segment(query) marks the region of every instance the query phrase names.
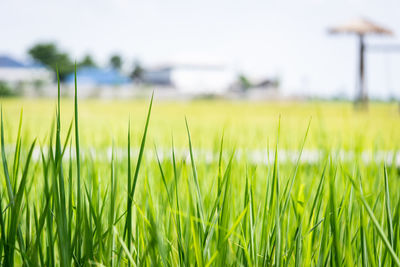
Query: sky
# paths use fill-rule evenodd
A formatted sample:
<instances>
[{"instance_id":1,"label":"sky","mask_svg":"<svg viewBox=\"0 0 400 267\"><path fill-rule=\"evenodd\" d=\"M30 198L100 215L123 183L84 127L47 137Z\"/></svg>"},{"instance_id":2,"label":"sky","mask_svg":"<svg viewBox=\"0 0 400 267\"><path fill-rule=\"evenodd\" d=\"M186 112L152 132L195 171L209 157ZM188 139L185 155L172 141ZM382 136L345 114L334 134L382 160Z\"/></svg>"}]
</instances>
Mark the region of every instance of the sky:
<instances>
[{"instance_id":1,"label":"sky","mask_svg":"<svg viewBox=\"0 0 400 267\"><path fill-rule=\"evenodd\" d=\"M396 0L214 0L71 0L67 1L51 0L12 0L0 2L0 54L9 54L18 58L26 58L26 51L35 43L53 41L77 60L89 52L100 64L105 64L112 53L118 53L124 56L126 67L131 67L136 59L146 66L172 62L178 62L222 64L238 73L243 73L251 77L279 77L283 94L305 95L322 97L341 96L353 97L355 91L358 56L357 51L358 45L356 37L351 35L329 35L328 28L359 17L364 17L389 28L396 34L391 37L367 37L367 44L400 44L400 3ZM377 98L400 97L400 52L386 53L369 51L366 58L367 87L371 96Z\"/></svg>"}]
</instances>

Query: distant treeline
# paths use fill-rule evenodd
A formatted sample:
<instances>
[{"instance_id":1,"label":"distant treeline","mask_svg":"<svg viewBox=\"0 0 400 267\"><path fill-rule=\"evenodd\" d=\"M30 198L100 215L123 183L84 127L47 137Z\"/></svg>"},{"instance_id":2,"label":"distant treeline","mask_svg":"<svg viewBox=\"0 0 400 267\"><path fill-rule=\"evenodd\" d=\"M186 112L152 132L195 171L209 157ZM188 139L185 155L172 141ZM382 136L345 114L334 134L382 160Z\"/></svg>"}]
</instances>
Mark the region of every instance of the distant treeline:
<instances>
[{"instance_id":1,"label":"distant treeline","mask_svg":"<svg viewBox=\"0 0 400 267\"><path fill-rule=\"evenodd\" d=\"M63 51L54 43L39 43L34 45L28 50L28 54L37 62L42 64L48 67L53 70L55 79L56 77L56 72L58 67L59 77L62 82L69 74L73 73L75 68L75 63L78 69L84 67L97 67L98 65L95 60L90 54L86 54L82 59L76 62L73 61L70 56L67 52ZM124 61L123 57L118 54L114 54L110 56L108 62L108 66L114 69L121 71ZM139 61L134 61L131 68L127 70L130 74L130 78L140 78L142 74L143 70Z\"/></svg>"}]
</instances>

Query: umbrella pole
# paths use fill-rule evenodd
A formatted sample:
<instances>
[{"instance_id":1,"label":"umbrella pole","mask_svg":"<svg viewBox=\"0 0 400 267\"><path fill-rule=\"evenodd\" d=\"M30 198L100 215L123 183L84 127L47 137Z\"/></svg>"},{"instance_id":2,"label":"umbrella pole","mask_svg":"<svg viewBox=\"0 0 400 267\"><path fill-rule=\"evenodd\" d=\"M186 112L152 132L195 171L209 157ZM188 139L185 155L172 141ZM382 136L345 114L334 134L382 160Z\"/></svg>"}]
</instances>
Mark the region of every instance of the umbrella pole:
<instances>
[{"instance_id":1,"label":"umbrella pole","mask_svg":"<svg viewBox=\"0 0 400 267\"><path fill-rule=\"evenodd\" d=\"M365 85L365 50L364 35L360 34L359 37L359 71L358 84L359 90L357 98L357 102L359 102L361 108L367 108L368 97Z\"/></svg>"}]
</instances>

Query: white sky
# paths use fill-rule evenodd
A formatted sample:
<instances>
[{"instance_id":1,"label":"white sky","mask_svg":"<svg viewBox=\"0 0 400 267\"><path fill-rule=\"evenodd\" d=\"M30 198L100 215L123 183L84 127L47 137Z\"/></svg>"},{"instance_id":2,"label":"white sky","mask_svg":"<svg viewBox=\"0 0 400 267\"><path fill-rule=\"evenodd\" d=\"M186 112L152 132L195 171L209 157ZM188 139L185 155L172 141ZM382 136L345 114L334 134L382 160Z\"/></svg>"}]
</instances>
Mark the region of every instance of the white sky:
<instances>
[{"instance_id":1,"label":"white sky","mask_svg":"<svg viewBox=\"0 0 400 267\"><path fill-rule=\"evenodd\" d=\"M392 29L395 33L400 34L400 3L396 0L292 0L141 0L71 0L67 1L49 0L10 0L0 2L0 31L1 35L0 52L19 57L25 57L27 49L37 41L55 41L74 58L78 58L89 52L101 63L105 63L111 53L117 52L125 56L130 66L135 59L139 59L144 65L161 63L179 59L218 62L223 62L237 71L252 75L279 75L285 92L303 94L325 96L342 94L351 96L354 92L357 64L357 39L353 36L334 36L327 34L327 28L361 16L368 18ZM392 95L400 96L400 52L390 54L370 53L367 57L367 83L371 96L385 97ZM400 39L396 37L368 37L368 43L400 43Z\"/></svg>"}]
</instances>

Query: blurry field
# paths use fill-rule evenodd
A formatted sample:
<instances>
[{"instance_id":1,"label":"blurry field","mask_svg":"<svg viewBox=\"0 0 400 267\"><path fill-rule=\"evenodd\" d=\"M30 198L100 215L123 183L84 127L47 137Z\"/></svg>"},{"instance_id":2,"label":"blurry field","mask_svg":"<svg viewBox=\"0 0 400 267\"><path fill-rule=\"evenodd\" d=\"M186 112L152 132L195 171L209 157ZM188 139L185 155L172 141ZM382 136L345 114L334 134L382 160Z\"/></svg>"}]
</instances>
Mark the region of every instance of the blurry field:
<instances>
[{"instance_id":1,"label":"blurry field","mask_svg":"<svg viewBox=\"0 0 400 267\"><path fill-rule=\"evenodd\" d=\"M216 101L170 102L155 101L146 129L146 119L149 101L115 101L87 100L79 102L79 111L74 110L74 100L62 100L58 127L56 112L57 100L2 99L3 118L2 129L2 169L0 177L0 263L5 266L256 266L400 266L400 168L392 161L363 160L363 151L375 151L390 157L397 153L400 142L400 118L397 104L372 103L368 112L356 112L350 103L317 102L301 103L235 102ZM253 150L270 150L269 164L248 160ZM313 162L302 161L302 146L306 149L322 152ZM294 160L279 162L279 154L289 150L297 151ZM342 161L337 151L353 152L353 157ZM198 149L214 154L214 161L198 154ZM18 132L21 107L23 111L22 131ZM128 142L128 122L130 118L131 134ZM310 131L305 134L311 117ZM282 119L278 135L279 115Z\"/></svg>"},{"instance_id":2,"label":"blurry field","mask_svg":"<svg viewBox=\"0 0 400 267\"><path fill-rule=\"evenodd\" d=\"M195 147L209 149L218 144L223 132L227 143L240 148L263 149L274 142L279 118L281 115L281 132L280 149L297 149L311 118L311 127L305 148L392 150L400 147L400 116L397 104L372 103L368 112L356 112L351 103L321 102L294 103L205 101L175 102L155 101L149 131L149 141L161 147L169 147L173 135L176 147L187 147L187 141L184 118L186 117L192 132ZM109 147L113 140L118 146L125 147L128 123L130 117L132 128L133 140L138 141L141 134L148 101L126 101L84 100L80 102L81 142L83 147ZM29 138L38 137L41 141L49 134L50 122L54 119L56 100L29 100L13 99L2 101L5 122L10 133L6 136L8 142L13 142L12 138L16 136L20 112L23 107L24 119L23 130ZM73 117L73 100L62 100L62 127L67 128Z\"/></svg>"}]
</instances>

